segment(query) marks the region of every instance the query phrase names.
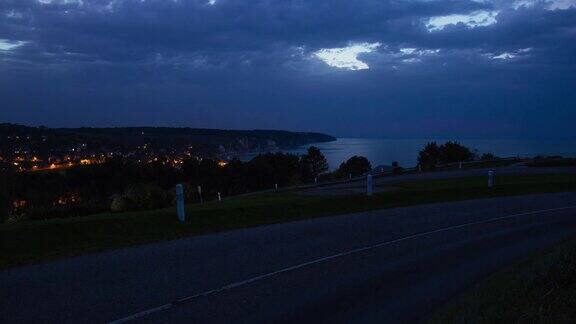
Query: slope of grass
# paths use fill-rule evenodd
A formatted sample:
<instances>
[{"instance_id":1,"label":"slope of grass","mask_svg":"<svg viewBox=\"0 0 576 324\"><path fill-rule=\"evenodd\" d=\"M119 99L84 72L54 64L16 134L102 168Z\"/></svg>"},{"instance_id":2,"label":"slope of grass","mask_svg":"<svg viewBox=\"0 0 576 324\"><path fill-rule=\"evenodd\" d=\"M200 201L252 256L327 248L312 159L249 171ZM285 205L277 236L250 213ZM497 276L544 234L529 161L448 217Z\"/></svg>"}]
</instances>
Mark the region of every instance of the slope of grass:
<instances>
[{"instance_id":1,"label":"slope of grass","mask_svg":"<svg viewBox=\"0 0 576 324\"><path fill-rule=\"evenodd\" d=\"M527 162L527 166L532 167L571 167L576 166L576 158L564 158L558 157L556 158L552 157L550 158L539 158L535 159L528 163Z\"/></svg>"},{"instance_id":2,"label":"slope of grass","mask_svg":"<svg viewBox=\"0 0 576 324\"><path fill-rule=\"evenodd\" d=\"M59 257L69 256L141 243L172 239L187 236L302 219L370 210L437 202L536 193L570 191L576 190L576 175L533 175L529 176L503 176L498 178L497 186L490 191L486 186L485 177L438 180L398 184L399 191L378 194L371 197L359 195L341 197L301 196L291 192L269 193L240 197L226 200L221 203L213 202L202 205L187 205L188 223L182 224L177 222L174 208L119 214L104 214L82 217L10 224L0 224L0 268Z\"/></svg>"},{"instance_id":3,"label":"slope of grass","mask_svg":"<svg viewBox=\"0 0 576 324\"><path fill-rule=\"evenodd\" d=\"M509 159L502 159L494 160L480 161L466 162L462 164L462 169L467 169L488 168L494 168L508 166L516 164L520 162L527 161L523 159L518 159L513 158ZM456 163L449 166L442 168L445 169L460 169L459 164Z\"/></svg>"},{"instance_id":4,"label":"slope of grass","mask_svg":"<svg viewBox=\"0 0 576 324\"><path fill-rule=\"evenodd\" d=\"M494 190L495 194L506 192L520 193L524 190L529 191L535 190L539 186L546 192L555 188L561 188L562 186L569 185L576 183L576 174L541 174L539 175L504 175L496 176L494 184ZM488 182L487 177L464 177L466 178L432 180L401 183L399 186L406 190L433 190L456 189L468 189L473 188L477 190L488 191L486 187Z\"/></svg>"},{"instance_id":5,"label":"slope of grass","mask_svg":"<svg viewBox=\"0 0 576 324\"><path fill-rule=\"evenodd\" d=\"M495 274L437 312L431 319L430 323L576 323L576 238L572 238L544 252L540 253L525 261L503 270Z\"/></svg>"}]
</instances>

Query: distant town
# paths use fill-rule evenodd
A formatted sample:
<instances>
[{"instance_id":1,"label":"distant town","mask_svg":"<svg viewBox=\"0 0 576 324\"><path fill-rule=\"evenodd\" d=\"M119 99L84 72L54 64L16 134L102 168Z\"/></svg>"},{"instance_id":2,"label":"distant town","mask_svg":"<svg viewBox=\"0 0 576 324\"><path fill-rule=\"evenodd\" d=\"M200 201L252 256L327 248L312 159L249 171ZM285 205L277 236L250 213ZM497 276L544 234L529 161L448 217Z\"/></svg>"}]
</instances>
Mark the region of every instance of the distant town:
<instances>
[{"instance_id":1,"label":"distant town","mask_svg":"<svg viewBox=\"0 0 576 324\"><path fill-rule=\"evenodd\" d=\"M68 217L93 214L108 211L118 212L123 211L160 208L172 205L174 198L174 184L183 183L187 186L186 194L190 200L197 199L194 189L201 185L204 198L211 199L220 196L229 196L269 188L275 185L285 186L314 180L325 169L315 170L309 158L279 153L260 156L249 161L242 161L237 157L249 152L268 152L320 142L333 141L334 137L322 134L266 130L223 130L180 128L134 127L102 128L59 128L33 127L11 124L0 124L0 220L16 221ZM320 151L314 151L317 157Z\"/></svg>"},{"instance_id":2,"label":"distant town","mask_svg":"<svg viewBox=\"0 0 576 324\"><path fill-rule=\"evenodd\" d=\"M247 152L260 151L270 151L278 149L295 147L315 142L323 142L335 140L332 136L316 133L303 133L279 131L236 131L181 128L163 128L145 127L123 128L94 128L60 129L41 127L32 127L10 124L0 124L0 168L24 172L50 171L63 170L80 165L100 164L117 157L135 163L160 163L180 169L185 159L198 159L207 158L216 159L222 167L231 159Z\"/></svg>"}]
</instances>

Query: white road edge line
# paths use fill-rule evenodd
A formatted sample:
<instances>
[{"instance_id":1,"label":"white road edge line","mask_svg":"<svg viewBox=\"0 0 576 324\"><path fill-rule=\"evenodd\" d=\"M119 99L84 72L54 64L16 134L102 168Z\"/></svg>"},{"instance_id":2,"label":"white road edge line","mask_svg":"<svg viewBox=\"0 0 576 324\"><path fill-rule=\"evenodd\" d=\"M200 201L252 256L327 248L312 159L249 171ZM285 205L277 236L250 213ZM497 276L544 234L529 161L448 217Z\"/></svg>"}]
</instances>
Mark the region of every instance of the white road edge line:
<instances>
[{"instance_id":1,"label":"white road edge line","mask_svg":"<svg viewBox=\"0 0 576 324\"><path fill-rule=\"evenodd\" d=\"M162 311L166 310L178 304L188 302L194 299L211 295L259 281L281 274L330 260L389 245L403 241L438 233L466 227L484 224L524 216L571 209L576 209L576 206L563 207L527 212L479 221L457 225L447 227L431 231L414 234L400 238L368 246L362 247L320 258L265 274L261 275L245 280L229 284L218 288L179 299L173 302L149 309L109 322L111 324L119 324L134 320Z\"/></svg>"}]
</instances>

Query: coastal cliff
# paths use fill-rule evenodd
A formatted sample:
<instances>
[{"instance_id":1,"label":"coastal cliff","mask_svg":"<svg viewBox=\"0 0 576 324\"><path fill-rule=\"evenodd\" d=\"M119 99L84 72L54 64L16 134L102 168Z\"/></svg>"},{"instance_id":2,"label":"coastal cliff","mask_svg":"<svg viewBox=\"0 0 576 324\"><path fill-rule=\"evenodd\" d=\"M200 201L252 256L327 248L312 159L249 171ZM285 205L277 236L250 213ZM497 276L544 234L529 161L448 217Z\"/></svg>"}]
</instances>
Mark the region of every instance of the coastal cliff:
<instances>
[{"instance_id":1,"label":"coastal cliff","mask_svg":"<svg viewBox=\"0 0 576 324\"><path fill-rule=\"evenodd\" d=\"M196 154L209 156L258 151L292 148L313 143L333 141L337 139L327 134L304 132L295 132L275 130L230 130L162 127L130 127L96 128L89 127L77 128L58 128L34 127L12 124L0 124L0 153L11 154L15 151L25 151L42 152L65 151L76 149L98 152L108 151L121 152L130 152L145 145L149 149L166 151L190 149Z\"/></svg>"}]
</instances>

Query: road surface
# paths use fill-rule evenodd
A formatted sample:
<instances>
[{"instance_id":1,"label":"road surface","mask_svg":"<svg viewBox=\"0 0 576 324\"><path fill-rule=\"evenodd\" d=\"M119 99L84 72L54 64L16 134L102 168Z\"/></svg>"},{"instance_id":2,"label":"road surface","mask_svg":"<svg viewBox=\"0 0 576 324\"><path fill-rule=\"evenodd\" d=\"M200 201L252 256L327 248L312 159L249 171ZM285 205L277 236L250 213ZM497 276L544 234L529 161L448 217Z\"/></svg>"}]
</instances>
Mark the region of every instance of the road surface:
<instances>
[{"instance_id":1,"label":"road surface","mask_svg":"<svg viewBox=\"0 0 576 324\"><path fill-rule=\"evenodd\" d=\"M0 323L95 323L128 321L150 323L234 323L315 321L396 323L422 320L441 304L498 269L576 233L576 193L560 193L423 205L316 219L234 231L127 248L64 260L0 271Z\"/></svg>"},{"instance_id":2,"label":"road surface","mask_svg":"<svg viewBox=\"0 0 576 324\"><path fill-rule=\"evenodd\" d=\"M383 192L396 190L396 184L404 182L408 182L457 178L468 177L476 177L487 176L488 170L494 170L496 177L504 175L525 175L548 174L572 174L576 173L576 167L530 167L521 164L494 168L464 169L416 173L411 173L395 175L387 175L374 178L374 192ZM313 195L344 195L361 194L366 192L366 177L359 177L348 181L326 184L322 184L301 189L297 191L302 194Z\"/></svg>"}]
</instances>

